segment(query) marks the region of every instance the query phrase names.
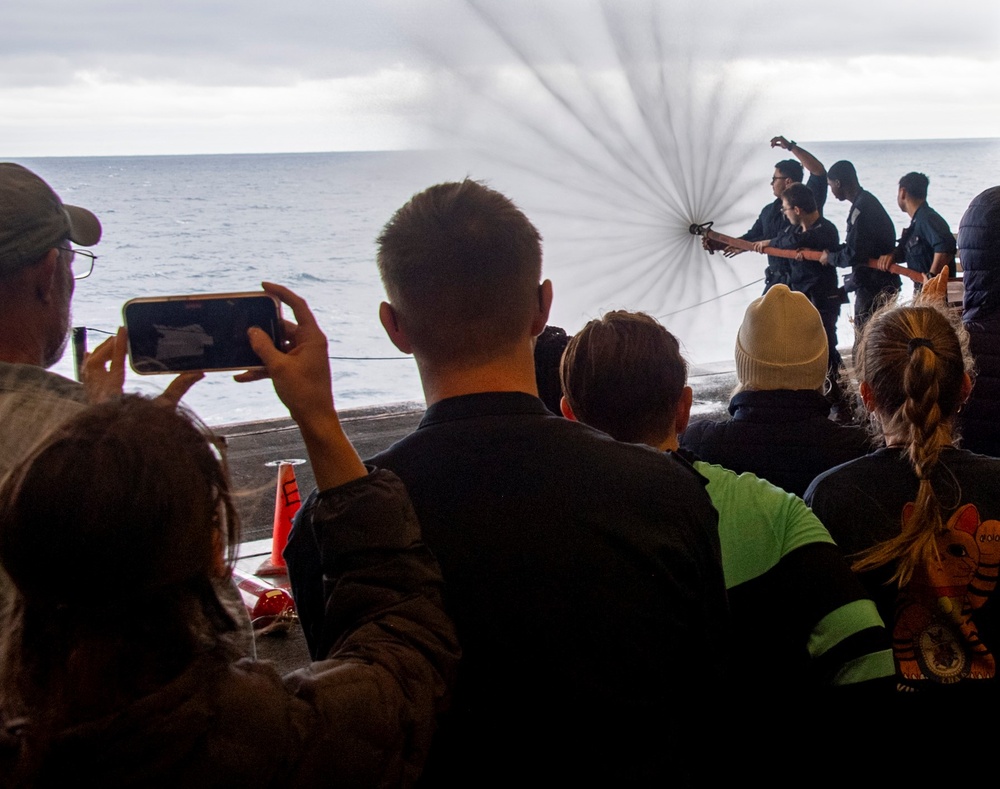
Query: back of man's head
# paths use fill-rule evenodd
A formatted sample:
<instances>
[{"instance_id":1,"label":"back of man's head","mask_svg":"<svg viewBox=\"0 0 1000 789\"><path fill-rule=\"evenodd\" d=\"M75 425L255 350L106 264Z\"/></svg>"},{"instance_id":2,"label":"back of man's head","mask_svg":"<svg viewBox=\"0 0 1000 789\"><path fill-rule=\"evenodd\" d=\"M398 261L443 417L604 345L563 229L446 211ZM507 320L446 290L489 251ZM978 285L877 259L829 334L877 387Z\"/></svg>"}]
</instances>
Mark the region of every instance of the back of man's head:
<instances>
[{"instance_id":1,"label":"back of man's head","mask_svg":"<svg viewBox=\"0 0 1000 789\"><path fill-rule=\"evenodd\" d=\"M816 201L812 190L802 184L799 183L790 185L782 194L782 199L786 201L791 208L797 208L807 214L810 214L818 210Z\"/></svg>"},{"instance_id":2,"label":"back of man's head","mask_svg":"<svg viewBox=\"0 0 1000 789\"><path fill-rule=\"evenodd\" d=\"M11 277L42 258L48 251L68 240L84 246L96 244L101 238L101 225L95 215L85 209L64 204L46 182L23 166L12 163L0 163L0 280Z\"/></svg>"},{"instance_id":3,"label":"back of man's head","mask_svg":"<svg viewBox=\"0 0 1000 789\"><path fill-rule=\"evenodd\" d=\"M533 316L537 313L541 272L541 238L535 227L510 199L478 182L467 179L462 182L438 184L418 194L396 212L379 237L378 266L390 303L415 354L431 361L452 365L479 364L492 360L531 334Z\"/></svg>"},{"instance_id":4,"label":"back of man's head","mask_svg":"<svg viewBox=\"0 0 1000 789\"><path fill-rule=\"evenodd\" d=\"M845 160L840 160L832 165L827 172L827 177L829 181L839 181L842 186L853 189L859 187L859 181L855 167L852 162Z\"/></svg>"},{"instance_id":5,"label":"back of man's head","mask_svg":"<svg viewBox=\"0 0 1000 789\"><path fill-rule=\"evenodd\" d=\"M929 179L925 174L917 172L910 172L902 177L899 182L899 187L906 190L908 196L916 200L926 200L929 184Z\"/></svg>"},{"instance_id":6,"label":"back of man's head","mask_svg":"<svg viewBox=\"0 0 1000 789\"><path fill-rule=\"evenodd\" d=\"M590 322L570 340L563 357L561 375L564 396L575 418L607 433L617 440L658 446L670 435L686 381L687 369L676 338L652 317L643 313L615 311Z\"/></svg>"},{"instance_id":7,"label":"back of man's head","mask_svg":"<svg viewBox=\"0 0 1000 789\"><path fill-rule=\"evenodd\" d=\"M803 180L804 171L801 163L793 159L781 160L775 164L775 169L785 177L790 179L798 183Z\"/></svg>"}]
</instances>

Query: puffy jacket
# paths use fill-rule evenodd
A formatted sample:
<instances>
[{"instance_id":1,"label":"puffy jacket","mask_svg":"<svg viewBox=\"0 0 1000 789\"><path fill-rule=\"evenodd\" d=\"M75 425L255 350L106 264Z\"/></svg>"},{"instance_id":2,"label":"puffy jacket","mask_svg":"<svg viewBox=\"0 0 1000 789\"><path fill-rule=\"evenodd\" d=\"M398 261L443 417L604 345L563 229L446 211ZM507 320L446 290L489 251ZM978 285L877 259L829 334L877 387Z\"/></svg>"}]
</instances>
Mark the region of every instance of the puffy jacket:
<instances>
[{"instance_id":1,"label":"puffy jacket","mask_svg":"<svg viewBox=\"0 0 1000 789\"><path fill-rule=\"evenodd\" d=\"M964 274L965 293L963 319L970 336L970 349L975 360L977 372L971 396L960 414L962 447L982 454L1000 456L1000 185L984 191L971 202L960 223L958 241Z\"/></svg>"},{"instance_id":2,"label":"puffy jacket","mask_svg":"<svg viewBox=\"0 0 1000 789\"><path fill-rule=\"evenodd\" d=\"M802 496L813 478L832 467L867 454L871 448L867 435L862 428L840 426L828 419L829 404L818 392L809 390L774 390L770 391L743 391L733 397L728 407L733 419L720 422L704 421L692 423L680 438L680 445L701 459L738 472L751 472L792 493Z\"/></svg>"},{"instance_id":3,"label":"puffy jacket","mask_svg":"<svg viewBox=\"0 0 1000 789\"><path fill-rule=\"evenodd\" d=\"M973 199L959 223L958 244L963 271L965 290L963 320L967 322L984 320L1000 312L1000 185L986 190Z\"/></svg>"},{"instance_id":4,"label":"puffy jacket","mask_svg":"<svg viewBox=\"0 0 1000 789\"><path fill-rule=\"evenodd\" d=\"M99 787L402 787L414 785L429 747L437 713L445 706L459 654L453 625L442 610L440 569L421 539L418 522L400 481L389 472L377 471L364 478L321 493L310 518L295 525L300 539L310 542L324 571L326 605L319 623L304 620L332 644L322 660L281 678L270 665L244 660L232 664L219 649L201 656L174 680L109 717L86 722L55 734L38 773L20 780L33 788L73 784L83 776ZM26 731L12 725L0 730L0 786L10 785L22 735L31 737L30 721Z\"/></svg>"}]
</instances>

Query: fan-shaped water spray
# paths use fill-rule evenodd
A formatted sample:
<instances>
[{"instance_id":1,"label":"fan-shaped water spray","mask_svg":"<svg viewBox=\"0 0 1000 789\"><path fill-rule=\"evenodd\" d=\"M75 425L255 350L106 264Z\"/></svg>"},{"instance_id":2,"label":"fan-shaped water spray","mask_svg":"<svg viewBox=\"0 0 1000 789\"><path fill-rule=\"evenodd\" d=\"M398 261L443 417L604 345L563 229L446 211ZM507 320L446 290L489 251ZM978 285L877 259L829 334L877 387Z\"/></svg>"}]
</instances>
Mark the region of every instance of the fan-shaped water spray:
<instances>
[{"instance_id":1,"label":"fan-shaped water spray","mask_svg":"<svg viewBox=\"0 0 1000 789\"><path fill-rule=\"evenodd\" d=\"M731 63L717 54L734 51L718 40L693 41L688 34L698 10L693 5L603 0L533 3L466 0L465 7L475 24L460 25L464 42L426 45L454 93L437 103L434 127L455 142L518 171L538 185L530 196L513 195L544 228L547 274L555 279L558 293L585 314L613 307L641 308L663 317L702 307L758 278L761 267L747 257L734 264L719 256L709 258L689 231L691 224L714 220L720 227L742 227L749 217L743 199L755 189L750 175L768 135L752 122L753 94L737 81Z\"/></svg>"}]
</instances>

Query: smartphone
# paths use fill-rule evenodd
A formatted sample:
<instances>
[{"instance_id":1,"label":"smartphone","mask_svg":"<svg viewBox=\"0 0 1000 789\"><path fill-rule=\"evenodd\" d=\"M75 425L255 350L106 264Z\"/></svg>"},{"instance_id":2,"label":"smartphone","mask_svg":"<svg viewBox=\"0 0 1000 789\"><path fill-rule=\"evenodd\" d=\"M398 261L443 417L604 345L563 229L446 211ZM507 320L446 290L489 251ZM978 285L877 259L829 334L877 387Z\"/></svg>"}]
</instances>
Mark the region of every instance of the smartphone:
<instances>
[{"instance_id":1,"label":"smartphone","mask_svg":"<svg viewBox=\"0 0 1000 789\"><path fill-rule=\"evenodd\" d=\"M264 292L136 298L123 305L123 316L128 335L128 353L132 369L142 375L202 371L245 370L262 367L261 360L250 347L247 330L254 325L266 332L280 350L283 346L283 326L279 301L273 296Z\"/></svg>"}]
</instances>

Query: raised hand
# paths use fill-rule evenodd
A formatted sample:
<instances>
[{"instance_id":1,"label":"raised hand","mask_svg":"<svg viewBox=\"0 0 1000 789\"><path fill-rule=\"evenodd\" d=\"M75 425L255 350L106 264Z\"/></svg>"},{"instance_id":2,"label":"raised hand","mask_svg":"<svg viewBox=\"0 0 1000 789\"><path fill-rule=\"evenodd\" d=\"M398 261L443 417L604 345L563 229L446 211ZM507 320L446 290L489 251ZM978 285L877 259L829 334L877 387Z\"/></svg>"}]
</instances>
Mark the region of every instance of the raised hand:
<instances>
[{"instance_id":1,"label":"raised hand","mask_svg":"<svg viewBox=\"0 0 1000 789\"><path fill-rule=\"evenodd\" d=\"M120 396L123 392L126 373L127 333L125 327L119 327L117 333L103 342L85 356L81 370L81 379L88 401L95 404ZM204 373L183 373L176 377L155 400L159 403L175 409L180 400L193 385L204 377Z\"/></svg>"},{"instance_id":2,"label":"raised hand","mask_svg":"<svg viewBox=\"0 0 1000 789\"><path fill-rule=\"evenodd\" d=\"M315 474L317 485L321 490L337 486L368 474L366 469L344 433L334 406L326 336L322 332L305 300L289 289L273 283L264 282L261 286L291 308L297 323L285 321L287 351L277 349L268 334L256 327L247 330L251 346L264 364L264 370L250 370L234 377L242 383L270 377L276 393L300 428Z\"/></svg>"}]
</instances>

